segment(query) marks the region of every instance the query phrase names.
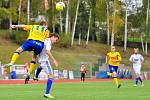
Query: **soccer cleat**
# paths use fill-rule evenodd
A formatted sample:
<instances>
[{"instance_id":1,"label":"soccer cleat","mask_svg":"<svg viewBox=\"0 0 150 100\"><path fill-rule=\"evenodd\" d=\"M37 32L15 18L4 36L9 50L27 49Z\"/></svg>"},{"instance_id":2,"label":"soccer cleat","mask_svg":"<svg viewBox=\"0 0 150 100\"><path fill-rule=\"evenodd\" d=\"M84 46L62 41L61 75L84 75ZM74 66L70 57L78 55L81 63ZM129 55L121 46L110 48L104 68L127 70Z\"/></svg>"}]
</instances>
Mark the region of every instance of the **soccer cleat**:
<instances>
[{"instance_id":1,"label":"soccer cleat","mask_svg":"<svg viewBox=\"0 0 150 100\"><path fill-rule=\"evenodd\" d=\"M44 94L44 97L47 98L56 98L51 95L49 94Z\"/></svg>"},{"instance_id":2,"label":"soccer cleat","mask_svg":"<svg viewBox=\"0 0 150 100\"><path fill-rule=\"evenodd\" d=\"M33 78L34 81L38 81L38 78L34 77Z\"/></svg>"},{"instance_id":3,"label":"soccer cleat","mask_svg":"<svg viewBox=\"0 0 150 100\"><path fill-rule=\"evenodd\" d=\"M121 86L121 84L119 84L118 87L119 89Z\"/></svg>"},{"instance_id":4,"label":"soccer cleat","mask_svg":"<svg viewBox=\"0 0 150 100\"><path fill-rule=\"evenodd\" d=\"M141 83L142 88L144 85L144 83Z\"/></svg>"},{"instance_id":5,"label":"soccer cleat","mask_svg":"<svg viewBox=\"0 0 150 100\"><path fill-rule=\"evenodd\" d=\"M134 87L137 87L137 84L134 84Z\"/></svg>"},{"instance_id":6,"label":"soccer cleat","mask_svg":"<svg viewBox=\"0 0 150 100\"><path fill-rule=\"evenodd\" d=\"M25 84L28 84L28 82L30 79L30 75L27 75L25 79Z\"/></svg>"},{"instance_id":7,"label":"soccer cleat","mask_svg":"<svg viewBox=\"0 0 150 100\"><path fill-rule=\"evenodd\" d=\"M6 67L10 67L14 65L11 63L5 65Z\"/></svg>"}]
</instances>

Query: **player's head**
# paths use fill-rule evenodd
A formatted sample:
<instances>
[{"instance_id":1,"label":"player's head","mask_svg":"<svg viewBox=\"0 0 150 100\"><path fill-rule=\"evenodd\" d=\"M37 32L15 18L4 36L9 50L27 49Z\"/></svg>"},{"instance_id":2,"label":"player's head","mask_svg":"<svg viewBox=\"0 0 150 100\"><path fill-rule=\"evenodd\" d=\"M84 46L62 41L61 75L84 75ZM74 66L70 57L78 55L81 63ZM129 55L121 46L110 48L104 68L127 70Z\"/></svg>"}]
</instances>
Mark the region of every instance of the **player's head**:
<instances>
[{"instance_id":1,"label":"player's head","mask_svg":"<svg viewBox=\"0 0 150 100\"><path fill-rule=\"evenodd\" d=\"M139 50L138 48L134 48L134 53L137 54Z\"/></svg>"},{"instance_id":2,"label":"player's head","mask_svg":"<svg viewBox=\"0 0 150 100\"><path fill-rule=\"evenodd\" d=\"M45 20L43 20L38 23L41 25L47 27L48 25L47 21Z\"/></svg>"},{"instance_id":3,"label":"player's head","mask_svg":"<svg viewBox=\"0 0 150 100\"><path fill-rule=\"evenodd\" d=\"M85 67L85 64L82 64L81 67Z\"/></svg>"},{"instance_id":4,"label":"player's head","mask_svg":"<svg viewBox=\"0 0 150 100\"><path fill-rule=\"evenodd\" d=\"M111 51L115 52L116 50L115 46L111 46Z\"/></svg>"},{"instance_id":5,"label":"player's head","mask_svg":"<svg viewBox=\"0 0 150 100\"><path fill-rule=\"evenodd\" d=\"M59 35L55 33L51 33L49 37L50 37L52 43L56 43L59 39Z\"/></svg>"}]
</instances>

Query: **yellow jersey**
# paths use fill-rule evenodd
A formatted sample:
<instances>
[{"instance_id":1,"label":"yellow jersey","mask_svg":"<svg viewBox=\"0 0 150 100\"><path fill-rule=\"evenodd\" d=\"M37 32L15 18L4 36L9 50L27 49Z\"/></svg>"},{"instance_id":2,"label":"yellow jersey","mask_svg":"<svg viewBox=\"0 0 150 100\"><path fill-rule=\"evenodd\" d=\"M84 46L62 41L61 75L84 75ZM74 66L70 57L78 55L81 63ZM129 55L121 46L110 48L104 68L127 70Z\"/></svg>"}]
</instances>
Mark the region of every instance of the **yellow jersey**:
<instances>
[{"instance_id":1,"label":"yellow jersey","mask_svg":"<svg viewBox=\"0 0 150 100\"><path fill-rule=\"evenodd\" d=\"M106 60L107 60L109 65L115 66L119 66L120 62L122 59L122 57L121 57L119 52L109 52L108 54L107 52ZM117 61L112 61L114 60L119 60Z\"/></svg>"},{"instance_id":2,"label":"yellow jersey","mask_svg":"<svg viewBox=\"0 0 150 100\"><path fill-rule=\"evenodd\" d=\"M24 30L29 31L29 35L27 39L30 40L28 39L37 40L43 42L44 42L44 39L49 37L49 32L47 28L43 26L39 25L25 25L27 26L23 28Z\"/></svg>"}]
</instances>

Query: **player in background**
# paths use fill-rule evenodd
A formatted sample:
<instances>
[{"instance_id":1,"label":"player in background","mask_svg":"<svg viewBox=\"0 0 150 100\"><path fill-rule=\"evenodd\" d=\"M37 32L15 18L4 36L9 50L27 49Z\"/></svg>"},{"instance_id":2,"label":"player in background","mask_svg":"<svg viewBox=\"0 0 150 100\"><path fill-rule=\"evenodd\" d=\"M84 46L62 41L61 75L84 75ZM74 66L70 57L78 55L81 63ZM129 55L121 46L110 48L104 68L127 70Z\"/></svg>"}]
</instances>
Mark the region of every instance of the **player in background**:
<instances>
[{"instance_id":1,"label":"player in background","mask_svg":"<svg viewBox=\"0 0 150 100\"><path fill-rule=\"evenodd\" d=\"M30 66L29 73L32 73L35 68L36 60L37 56L42 50L44 46L44 39L48 37L49 37L49 32L47 28L47 24L48 25L46 21L42 21L41 20L40 25L13 25L10 27L15 28L22 28L24 30L29 31L29 35L27 39L14 53L9 64L7 64L8 67L12 66L16 61L21 53L25 51L32 51L34 52L32 58L31 63L30 61Z\"/></svg>"},{"instance_id":2,"label":"player in background","mask_svg":"<svg viewBox=\"0 0 150 100\"><path fill-rule=\"evenodd\" d=\"M49 60L51 59L55 65L56 66L58 66L58 62L56 60L53 56L51 52L52 44L56 43L59 39L59 36L56 34L51 34L50 37L45 39L44 42L44 47L42 51L39 55L38 59L39 67L37 68L36 75L37 77L34 78L36 81L38 78L38 76L42 69L45 71L48 76L47 84L46 89L46 93L45 91L44 97L49 98L54 98L51 94L50 96L50 92L53 80L53 71Z\"/></svg>"},{"instance_id":3,"label":"player in background","mask_svg":"<svg viewBox=\"0 0 150 100\"><path fill-rule=\"evenodd\" d=\"M113 77L115 83L118 89L119 88L121 87L121 84L119 84L117 76L118 67L120 63L120 62L122 59L122 58L119 52L116 52L116 50L115 46L112 46L111 49L111 51L107 53L106 58L106 64L108 64L109 68L110 73L109 71L108 74L108 75L112 77Z\"/></svg>"},{"instance_id":4,"label":"player in background","mask_svg":"<svg viewBox=\"0 0 150 100\"><path fill-rule=\"evenodd\" d=\"M133 69L135 73L136 77L135 79L135 83L134 86L137 86L138 84L138 79L141 83L141 86L144 86L143 81L140 75L141 74L141 70L142 64L144 60L143 56L142 55L137 52L139 52L138 48L134 48L134 55L133 53L129 59L132 63Z\"/></svg>"},{"instance_id":5,"label":"player in background","mask_svg":"<svg viewBox=\"0 0 150 100\"><path fill-rule=\"evenodd\" d=\"M86 72L86 68L85 64L82 64L80 69L81 77L81 81L83 81L84 83L85 79Z\"/></svg>"}]
</instances>

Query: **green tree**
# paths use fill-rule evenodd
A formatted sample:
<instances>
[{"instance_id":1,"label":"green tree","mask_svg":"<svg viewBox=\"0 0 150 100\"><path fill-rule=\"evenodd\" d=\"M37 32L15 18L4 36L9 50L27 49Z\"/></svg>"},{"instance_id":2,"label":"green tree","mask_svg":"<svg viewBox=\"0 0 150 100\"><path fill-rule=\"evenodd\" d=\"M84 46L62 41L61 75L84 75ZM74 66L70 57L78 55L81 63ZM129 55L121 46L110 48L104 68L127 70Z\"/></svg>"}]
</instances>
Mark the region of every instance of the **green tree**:
<instances>
[{"instance_id":1,"label":"green tree","mask_svg":"<svg viewBox=\"0 0 150 100\"><path fill-rule=\"evenodd\" d=\"M9 19L9 23L10 25L8 26L11 26L12 22L13 21L17 21L17 14L18 0L10 0L12 1L8 0L1 0L1 6L0 11L1 15L0 13L0 17L3 21L3 19ZM11 27L10 28L11 31Z\"/></svg>"}]
</instances>

